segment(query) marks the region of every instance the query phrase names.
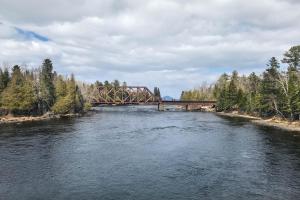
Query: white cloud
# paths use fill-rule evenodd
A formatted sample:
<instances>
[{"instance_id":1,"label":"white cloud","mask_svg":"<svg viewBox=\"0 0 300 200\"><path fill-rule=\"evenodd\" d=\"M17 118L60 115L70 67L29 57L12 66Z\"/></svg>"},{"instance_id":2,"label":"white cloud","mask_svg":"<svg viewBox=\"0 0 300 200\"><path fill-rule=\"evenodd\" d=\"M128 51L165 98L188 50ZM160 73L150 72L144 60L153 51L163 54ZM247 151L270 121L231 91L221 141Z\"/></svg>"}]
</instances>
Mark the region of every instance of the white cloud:
<instances>
[{"instance_id":1,"label":"white cloud","mask_svg":"<svg viewBox=\"0 0 300 200\"><path fill-rule=\"evenodd\" d=\"M0 62L19 63L25 63L38 66L46 56L53 59L57 71L64 73L74 73L78 78L89 81L118 78L133 84L148 85L152 87L157 84L165 94L176 96L180 95L181 90L198 85L205 80L211 81L224 71L228 72L234 69L247 73L251 71L262 71L268 59L272 56L281 56L289 47L300 43L300 25L299 14L300 5L297 1L269 0L262 1L254 0L250 2L234 0L214 0L210 1L200 0L183 1L179 0L153 0L149 1L127 0L118 1L100 0L70 0L60 1L56 0L48 1L30 0L21 2L16 0L1 0L0 15L0 43ZM29 30L50 38L50 42L21 40L13 29L14 26Z\"/></svg>"}]
</instances>

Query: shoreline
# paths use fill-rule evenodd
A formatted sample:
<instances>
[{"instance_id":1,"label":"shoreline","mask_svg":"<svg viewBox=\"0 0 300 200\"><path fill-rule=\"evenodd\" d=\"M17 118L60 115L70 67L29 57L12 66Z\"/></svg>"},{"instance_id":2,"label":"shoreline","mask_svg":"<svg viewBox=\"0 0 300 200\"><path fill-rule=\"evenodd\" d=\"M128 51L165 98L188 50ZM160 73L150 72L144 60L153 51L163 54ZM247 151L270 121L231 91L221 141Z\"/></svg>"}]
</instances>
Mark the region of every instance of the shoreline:
<instances>
[{"instance_id":1,"label":"shoreline","mask_svg":"<svg viewBox=\"0 0 300 200\"><path fill-rule=\"evenodd\" d=\"M249 115L236 113L231 112L231 113L222 112L218 112L214 111L215 114L220 116L224 116L234 118L240 118L252 120L262 120L262 118L257 117Z\"/></svg>"},{"instance_id":2,"label":"shoreline","mask_svg":"<svg viewBox=\"0 0 300 200\"><path fill-rule=\"evenodd\" d=\"M273 128L279 130L287 131L292 132L299 132L300 134L300 121L296 121L292 122L286 120L280 119L273 117L274 118L265 119L258 117L253 116L244 114L234 113L215 112L216 115L234 118L240 118L247 119L252 123L256 125Z\"/></svg>"},{"instance_id":3,"label":"shoreline","mask_svg":"<svg viewBox=\"0 0 300 200\"><path fill-rule=\"evenodd\" d=\"M76 113L75 114L57 115L47 115L47 114L40 116L21 116L17 117L7 116L0 117L0 125L5 124L23 123L28 122L36 122L50 120L54 119L71 118L82 116L82 114Z\"/></svg>"},{"instance_id":4,"label":"shoreline","mask_svg":"<svg viewBox=\"0 0 300 200\"><path fill-rule=\"evenodd\" d=\"M91 115L99 111L92 109L81 113L67 114L59 114L47 113L41 116L16 116L18 117L12 116L0 116L0 125L7 124L21 123L32 122L36 122L50 120L56 119L71 118L80 117L86 115Z\"/></svg>"}]
</instances>

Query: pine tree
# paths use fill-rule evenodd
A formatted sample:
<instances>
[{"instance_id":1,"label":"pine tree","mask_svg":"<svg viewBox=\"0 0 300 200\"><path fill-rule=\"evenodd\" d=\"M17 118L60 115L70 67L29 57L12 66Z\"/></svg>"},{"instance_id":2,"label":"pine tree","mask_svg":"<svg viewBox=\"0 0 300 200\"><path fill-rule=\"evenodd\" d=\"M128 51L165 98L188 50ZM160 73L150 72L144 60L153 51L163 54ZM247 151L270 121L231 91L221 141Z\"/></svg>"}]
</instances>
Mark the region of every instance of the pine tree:
<instances>
[{"instance_id":1,"label":"pine tree","mask_svg":"<svg viewBox=\"0 0 300 200\"><path fill-rule=\"evenodd\" d=\"M278 98L279 91L278 80L279 74L278 70L280 66L278 62L275 57L272 57L269 61L269 65L268 63L269 68L263 73L263 76L261 90L262 97L261 101L262 107L262 112L268 116L276 114L278 111L277 107L278 107Z\"/></svg>"},{"instance_id":2,"label":"pine tree","mask_svg":"<svg viewBox=\"0 0 300 200\"><path fill-rule=\"evenodd\" d=\"M294 46L290 48L286 53L285 51L284 57L282 61L283 63L287 63L290 67L299 69L300 65L300 45L296 46Z\"/></svg>"},{"instance_id":3,"label":"pine tree","mask_svg":"<svg viewBox=\"0 0 300 200\"><path fill-rule=\"evenodd\" d=\"M83 112L84 108L84 99L82 94L78 86L76 84L76 89L75 104L75 112L78 113L79 113Z\"/></svg>"},{"instance_id":4,"label":"pine tree","mask_svg":"<svg viewBox=\"0 0 300 200\"><path fill-rule=\"evenodd\" d=\"M300 113L300 105L299 80L298 73L299 75L299 73L297 69L298 68L290 67L288 69L288 103L287 110L290 114L290 119L294 121L295 115Z\"/></svg>"},{"instance_id":5,"label":"pine tree","mask_svg":"<svg viewBox=\"0 0 300 200\"><path fill-rule=\"evenodd\" d=\"M111 85L107 80L105 81L104 82L104 86L108 88L112 86Z\"/></svg>"},{"instance_id":6,"label":"pine tree","mask_svg":"<svg viewBox=\"0 0 300 200\"><path fill-rule=\"evenodd\" d=\"M182 91L180 96L180 100L185 100L184 95L185 97L185 91Z\"/></svg>"},{"instance_id":7,"label":"pine tree","mask_svg":"<svg viewBox=\"0 0 300 200\"><path fill-rule=\"evenodd\" d=\"M42 113L49 111L55 102L55 89L53 81L54 77L53 72L52 73L53 68L52 63L50 59L45 59L43 63L42 68L40 74L40 108Z\"/></svg>"},{"instance_id":8,"label":"pine tree","mask_svg":"<svg viewBox=\"0 0 300 200\"><path fill-rule=\"evenodd\" d=\"M239 109L239 110L244 112L247 111L247 97L244 93L242 89L240 89L242 88L238 89L237 96L237 105Z\"/></svg>"},{"instance_id":9,"label":"pine tree","mask_svg":"<svg viewBox=\"0 0 300 200\"><path fill-rule=\"evenodd\" d=\"M224 88L225 85L226 87L229 79L229 76L225 73L221 75L214 87L213 94L213 95L218 101L221 92Z\"/></svg>"},{"instance_id":10,"label":"pine tree","mask_svg":"<svg viewBox=\"0 0 300 200\"><path fill-rule=\"evenodd\" d=\"M0 67L0 95L2 91L3 93L3 91L7 86L10 80L9 73L8 69L6 68L5 67L4 72Z\"/></svg>"},{"instance_id":11,"label":"pine tree","mask_svg":"<svg viewBox=\"0 0 300 200\"><path fill-rule=\"evenodd\" d=\"M260 110L260 90L261 80L254 72L250 74L248 78L248 84L247 91L248 91L246 95L247 100L246 111L250 113L259 112Z\"/></svg>"},{"instance_id":12,"label":"pine tree","mask_svg":"<svg viewBox=\"0 0 300 200\"><path fill-rule=\"evenodd\" d=\"M160 91L158 87L154 87L154 95L156 99L156 100L160 100L161 98L161 96Z\"/></svg>"},{"instance_id":13,"label":"pine tree","mask_svg":"<svg viewBox=\"0 0 300 200\"><path fill-rule=\"evenodd\" d=\"M284 55L284 57L282 61L283 63L287 63L289 65L288 70L286 74L287 78L287 84L286 91L282 91L286 94L282 99L284 100L283 105L283 112L289 113L288 114L290 119L292 120L297 116L298 120L299 119L300 107L300 96L299 98L300 92L299 76L300 60L300 45L298 46L294 46L289 49Z\"/></svg>"},{"instance_id":14,"label":"pine tree","mask_svg":"<svg viewBox=\"0 0 300 200\"><path fill-rule=\"evenodd\" d=\"M53 112L57 114L62 114L75 113L76 109L76 85L74 75L72 74L70 79L66 81L66 85L64 85L61 83L62 84L62 88L66 87L66 93L63 93L59 90L57 94L59 94L61 95L57 97L59 97L52 108Z\"/></svg>"},{"instance_id":15,"label":"pine tree","mask_svg":"<svg viewBox=\"0 0 300 200\"><path fill-rule=\"evenodd\" d=\"M228 86L229 76L225 73L221 75L214 87L213 94L217 101L217 105L216 106L218 111L224 111L229 109L228 94Z\"/></svg>"},{"instance_id":16,"label":"pine tree","mask_svg":"<svg viewBox=\"0 0 300 200\"><path fill-rule=\"evenodd\" d=\"M95 83L95 86L98 87L103 86L103 83L98 81L98 79Z\"/></svg>"},{"instance_id":17,"label":"pine tree","mask_svg":"<svg viewBox=\"0 0 300 200\"><path fill-rule=\"evenodd\" d=\"M66 82L63 78L62 76L58 76L55 80L54 82L55 88L55 99L58 100L65 97L67 94L67 86Z\"/></svg>"},{"instance_id":18,"label":"pine tree","mask_svg":"<svg viewBox=\"0 0 300 200\"><path fill-rule=\"evenodd\" d=\"M229 109L233 109L237 106L238 102L238 75L237 71L233 71L230 82L228 88L228 95Z\"/></svg>"},{"instance_id":19,"label":"pine tree","mask_svg":"<svg viewBox=\"0 0 300 200\"><path fill-rule=\"evenodd\" d=\"M226 86L224 83L223 88L219 89L219 91L217 103L217 110L220 111L225 111L229 109L230 107L230 105L228 95L228 91Z\"/></svg>"},{"instance_id":20,"label":"pine tree","mask_svg":"<svg viewBox=\"0 0 300 200\"><path fill-rule=\"evenodd\" d=\"M115 88L120 87L120 82L118 80L114 80L114 82L112 84Z\"/></svg>"},{"instance_id":21,"label":"pine tree","mask_svg":"<svg viewBox=\"0 0 300 200\"><path fill-rule=\"evenodd\" d=\"M31 80L25 78L25 77L22 73L20 67L16 65L16 66L13 67L13 71L12 76L7 88L3 91L1 100L2 108L9 110L12 114L30 114L35 105L37 100L33 86Z\"/></svg>"},{"instance_id":22,"label":"pine tree","mask_svg":"<svg viewBox=\"0 0 300 200\"><path fill-rule=\"evenodd\" d=\"M71 103L70 108L71 108L70 113L75 113L76 105L76 84L74 75L72 74L70 79L67 83L67 88L68 94L67 92L67 97Z\"/></svg>"}]
</instances>

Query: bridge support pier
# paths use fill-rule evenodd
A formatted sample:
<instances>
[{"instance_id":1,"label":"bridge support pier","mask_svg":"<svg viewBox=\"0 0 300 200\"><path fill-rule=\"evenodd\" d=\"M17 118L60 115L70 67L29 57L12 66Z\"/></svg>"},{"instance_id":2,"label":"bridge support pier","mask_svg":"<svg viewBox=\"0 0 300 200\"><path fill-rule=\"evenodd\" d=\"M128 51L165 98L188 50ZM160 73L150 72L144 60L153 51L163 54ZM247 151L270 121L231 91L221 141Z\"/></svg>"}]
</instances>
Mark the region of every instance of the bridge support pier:
<instances>
[{"instance_id":1,"label":"bridge support pier","mask_svg":"<svg viewBox=\"0 0 300 200\"><path fill-rule=\"evenodd\" d=\"M164 105L162 103L158 103L158 111L164 111Z\"/></svg>"},{"instance_id":2,"label":"bridge support pier","mask_svg":"<svg viewBox=\"0 0 300 200\"><path fill-rule=\"evenodd\" d=\"M187 103L185 106L185 110L188 111L189 109L189 105Z\"/></svg>"}]
</instances>

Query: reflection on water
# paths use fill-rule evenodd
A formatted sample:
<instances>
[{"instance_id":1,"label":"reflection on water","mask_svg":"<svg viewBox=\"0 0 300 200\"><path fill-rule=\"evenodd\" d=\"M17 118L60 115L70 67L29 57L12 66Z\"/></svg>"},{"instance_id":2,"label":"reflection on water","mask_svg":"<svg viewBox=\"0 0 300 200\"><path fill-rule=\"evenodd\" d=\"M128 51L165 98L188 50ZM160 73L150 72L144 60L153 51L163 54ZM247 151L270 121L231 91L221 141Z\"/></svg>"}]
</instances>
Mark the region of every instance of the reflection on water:
<instances>
[{"instance_id":1,"label":"reflection on water","mask_svg":"<svg viewBox=\"0 0 300 200\"><path fill-rule=\"evenodd\" d=\"M58 120L0 126L0 199L150 199L156 200L161 199L297 199L300 195L300 135L255 126L243 120L223 118L210 113L172 112L157 112L155 107L133 107L98 108L102 111L94 115L75 119Z\"/></svg>"}]
</instances>

